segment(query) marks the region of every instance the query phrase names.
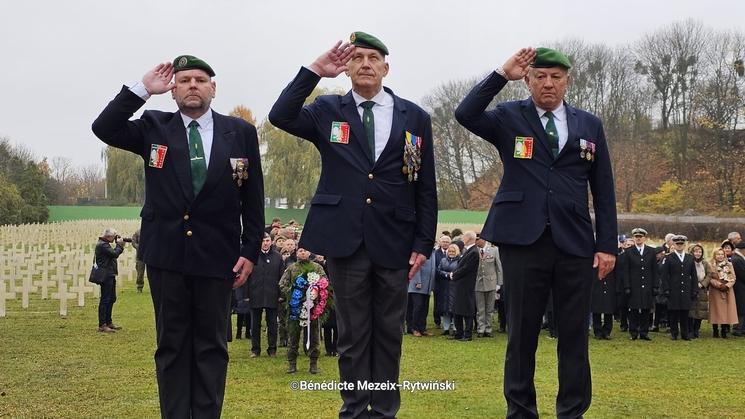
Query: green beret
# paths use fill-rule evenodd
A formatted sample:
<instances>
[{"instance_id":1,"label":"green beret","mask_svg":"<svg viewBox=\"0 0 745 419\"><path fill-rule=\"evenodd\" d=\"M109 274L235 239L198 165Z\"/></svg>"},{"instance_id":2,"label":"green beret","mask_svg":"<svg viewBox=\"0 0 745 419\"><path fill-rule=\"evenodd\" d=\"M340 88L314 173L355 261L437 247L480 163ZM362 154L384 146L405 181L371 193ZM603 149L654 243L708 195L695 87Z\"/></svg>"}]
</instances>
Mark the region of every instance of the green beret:
<instances>
[{"instance_id":1,"label":"green beret","mask_svg":"<svg viewBox=\"0 0 745 419\"><path fill-rule=\"evenodd\" d=\"M215 74L211 67L204 61L196 57L189 55L182 55L175 58L173 62L174 73L184 70L195 69L199 69L205 71L210 77L214 77Z\"/></svg>"},{"instance_id":2,"label":"green beret","mask_svg":"<svg viewBox=\"0 0 745 419\"><path fill-rule=\"evenodd\" d=\"M387 47L377 38L371 35L360 31L356 31L358 32L353 32L350 36L350 43L355 46L359 47L364 48L374 49L380 51L384 56L389 54Z\"/></svg>"},{"instance_id":3,"label":"green beret","mask_svg":"<svg viewBox=\"0 0 745 419\"><path fill-rule=\"evenodd\" d=\"M570 60L566 55L558 51L549 48L539 47L536 50L536 54L535 59L532 65L535 68L547 68L559 66L563 67L568 70L572 67Z\"/></svg>"}]
</instances>

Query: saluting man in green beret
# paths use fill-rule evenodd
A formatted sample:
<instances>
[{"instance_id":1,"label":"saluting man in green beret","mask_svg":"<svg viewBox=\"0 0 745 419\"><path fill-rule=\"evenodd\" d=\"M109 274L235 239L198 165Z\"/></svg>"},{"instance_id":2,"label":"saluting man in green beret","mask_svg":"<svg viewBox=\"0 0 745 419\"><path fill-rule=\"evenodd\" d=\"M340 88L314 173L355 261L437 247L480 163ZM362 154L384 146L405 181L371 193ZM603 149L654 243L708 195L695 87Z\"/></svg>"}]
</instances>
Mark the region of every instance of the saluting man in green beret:
<instances>
[{"instance_id":1,"label":"saluting man in green beret","mask_svg":"<svg viewBox=\"0 0 745 419\"><path fill-rule=\"evenodd\" d=\"M245 283L257 259L263 234L263 180L255 127L241 119L222 115L210 109L216 91L215 72L205 61L191 55L181 55L148 71L138 83L124 88L107 106L93 124L93 131L104 143L138 154L144 161L146 197L141 214L142 220L138 258L145 262L155 311L157 342L155 360L162 418L217 418L221 414L228 361L227 336L231 289ZM177 113L146 110L140 119L128 120L151 96L171 92L178 109Z\"/></svg>"},{"instance_id":2,"label":"saluting man in green beret","mask_svg":"<svg viewBox=\"0 0 745 419\"><path fill-rule=\"evenodd\" d=\"M338 329L339 368L341 381L354 384L355 388L341 390L340 418L395 417L400 407L400 390L390 385L398 382L408 280L413 277L432 252L436 224L437 206L431 121L429 115L417 105L394 94L383 82L389 71L388 49L379 38L359 31L353 33L347 43L338 42L310 65L303 68L282 93L269 114L270 121L279 128L312 142L322 156L322 170L299 246L327 257L328 275L334 286ZM334 78L343 73L351 79L352 89L345 95L323 95L305 107L304 103L322 77ZM377 387L364 388L356 386L360 382L376 383Z\"/></svg>"},{"instance_id":3,"label":"saluting man in green beret","mask_svg":"<svg viewBox=\"0 0 745 419\"><path fill-rule=\"evenodd\" d=\"M588 331L587 322L593 278L603 278L612 271L615 263L617 226L614 185L609 154L601 121L595 116L572 106L564 101L570 79L571 60L564 54L551 48L522 48L474 88L457 108L455 116L462 125L495 146L504 165L504 174L481 234L483 238L499 246L504 272L504 286L508 325L508 341L505 365L504 389L508 418L538 418L534 381L535 356L542 315L548 299L552 294L558 334L559 391L556 400L556 413L559 418L580 418L590 405L592 391L588 350ZM530 97L524 100L499 103L493 110L485 109L508 82L522 80L528 85ZM589 211L588 184L593 196L594 226Z\"/></svg>"}]
</instances>

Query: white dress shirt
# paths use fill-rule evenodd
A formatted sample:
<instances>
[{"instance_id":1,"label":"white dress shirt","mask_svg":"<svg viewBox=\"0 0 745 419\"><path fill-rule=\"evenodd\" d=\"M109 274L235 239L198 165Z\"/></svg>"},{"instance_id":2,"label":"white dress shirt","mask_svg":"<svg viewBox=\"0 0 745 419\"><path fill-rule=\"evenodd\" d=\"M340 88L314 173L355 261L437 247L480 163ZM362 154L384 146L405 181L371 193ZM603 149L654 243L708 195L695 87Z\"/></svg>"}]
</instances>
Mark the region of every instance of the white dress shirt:
<instances>
[{"instance_id":1,"label":"white dress shirt","mask_svg":"<svg viewBox=\"0 0 745 419\"><path fill-rule=\"evenodd\" d=\"M379 93L371 99L375 104L372 108L374 118L375 138L375 160L377 160L385 148L389 139L391 134L393 114L394 103L392 95L387 92L382 88ZM355 101L361 121L364 109L359 105L368 100L352 90L352 95Z\"/></svg>"},{"instance_id":2,"label":"white dress shirt","mask_svg":"<svg viewBox=\"0 0 745 419\"><path fill-rule=\"evenodd\" d=\"M568 127L565 104L562 102L558 108L552 111L554 116L554 120L559 136L559 152L562 150L568 139ZM545 114L547 110L541 108L536 105L536 109L544 129L545 129L549 119Z\"/></svg>"},{"instance_id":3,"label":"white dress shirt","mask_svg":"<svg viewBox=\"0 0 745 419\"><path fill-rule=\"evenodd\" d=\"M214 130L213 127L213 119L212 110L210 109L196 120L199 125L198 130L201 136L203 148L205 156L205 161L207 168L209 165ZM142 82L136 82L130 89L130 91L146 101L151 98ZM187 148L188 150L188 126L193 119L180 113L183 121L186 133Z\"/></svg>"}]
</instances>

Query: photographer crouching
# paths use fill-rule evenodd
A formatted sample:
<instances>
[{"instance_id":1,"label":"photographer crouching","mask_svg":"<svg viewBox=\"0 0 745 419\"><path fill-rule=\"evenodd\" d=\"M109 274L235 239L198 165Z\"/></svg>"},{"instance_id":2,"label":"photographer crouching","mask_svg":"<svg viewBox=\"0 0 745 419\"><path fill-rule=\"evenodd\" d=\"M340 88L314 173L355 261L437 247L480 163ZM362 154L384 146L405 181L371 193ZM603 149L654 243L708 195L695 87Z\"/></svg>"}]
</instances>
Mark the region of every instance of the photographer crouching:
<instances>
[{"instance_id":1,"label":"photographer crouching","mask_svg":"<svg viewBox=\"0 0 745 419\"><path fill-rule=\"evenodd\" d=\"M95 256L97 267L105 272L103 281L100 285L101 291L98 314L99 318L99 332L112 333L122 328L112 322L112 309L116 299L116 276L118 273L118 268L117 259L124 249L124 242L132 239L124 239L112 228L107 228L99 238L95 250ZM115 243L115 247L112 247L112 243Z\"/></svg>"}]
</instances>

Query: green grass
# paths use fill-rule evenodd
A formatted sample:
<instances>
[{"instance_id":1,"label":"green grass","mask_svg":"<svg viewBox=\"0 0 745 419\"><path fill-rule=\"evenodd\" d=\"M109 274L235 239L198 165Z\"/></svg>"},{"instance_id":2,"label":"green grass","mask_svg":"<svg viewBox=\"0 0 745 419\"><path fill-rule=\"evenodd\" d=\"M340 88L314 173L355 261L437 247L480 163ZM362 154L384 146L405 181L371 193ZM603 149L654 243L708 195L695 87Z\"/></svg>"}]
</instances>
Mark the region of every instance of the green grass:
<instances>
[{"instance_id":1,"label":"green grass","mask_svg":"<svg viewBox=\"0 0 745 419\"><path fill-rule=\"evenodd\" d=\"M137 206L123 207L95 206L49 206L50 213L49 222L55 222L73 220L96 219L135 219L139 217L141 207ZM482 225L486 218L487 212L458 210L443 210L438 213L438 223L458 225L464 224L471 225ZM304 223L306 219L308 210L302 209L287 209L265 208L265 220L268 225L274 217L280 217L284 223L293 219L300 223Z\"/></svg>"},{"instance_id":2,"label":"green grass","mask_svg":"<svg viewBox=\"0 0 745 419\"><path fill-rule=\"evenodd\" d=\"M53 222L92 219L132 219L139 218L141 207L137 206L49 206L49 222Z\"/></svg>"},{"instance_id":3,"label":"green grass","mask_svg":"<svg viewBox=\"0 0 745 419\"><path fill-rule=\"evenodd\" d=\"M125 328L116 334L104 335L96 331L97 301L89 298L85 307L79 308L73 303L66 318L56 315L58 301L33 299L28 310L20 308L20 299L8 302L8 316L0 319L0 418L154 418L159 416L157 392L152 355L155 345L152 305L149 293L136 294L133 282L125 281L120 286L113 319ZM742 374L745 369L745 339L713 340L707 324L702 338L692 342L672 341L664 334L652 334L653 342L630 341L616 329L612 341L590 341L593 377L593 403L586 418L745 418L745 395ZM504 417L505 403L502 394L502 376L506 338L502 333L491 339L477 339L469 343L450 342L431 329L439 336L424 338L405 337L401 370L401 380L451 380L456 382L456 391L403 393L399 418L429 418ZM308 358L300 356L298 373L291 376L284 373L286 349L280 348L278 358L249 358L249 343L244 339L229 344L230 360L223 418L264 418L335 417L340 405L339 393L331 391L291 391L288 384L293 380L338 381L336 358L322 357L320 361L321 374L313 376L307 373ZM536 383L540 415L551 418L557 389L556 342L541 335L537 358Z\"/></svg>"}]
</instances>

